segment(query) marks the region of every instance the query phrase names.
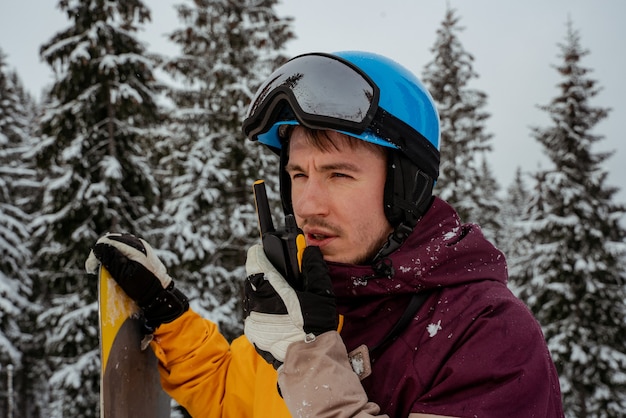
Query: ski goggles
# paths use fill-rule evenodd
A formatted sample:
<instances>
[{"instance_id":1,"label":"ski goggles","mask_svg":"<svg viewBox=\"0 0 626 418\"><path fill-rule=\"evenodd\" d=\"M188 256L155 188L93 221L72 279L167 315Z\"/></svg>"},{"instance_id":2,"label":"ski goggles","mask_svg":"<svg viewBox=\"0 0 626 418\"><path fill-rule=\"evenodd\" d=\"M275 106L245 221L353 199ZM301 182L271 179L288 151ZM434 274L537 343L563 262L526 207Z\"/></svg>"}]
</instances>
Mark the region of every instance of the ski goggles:
<instances>
[{"instance_id":1,"label":"ski goggles","mask_svg":"<svg viewBox=\"0 0 626 418\"><path fill-rule=\"evenodd\" d=\"M370 126L377 112L380 93L378 86L364 73L357 67L338 57L321 53L314 53L297 56L278 68L259 89L252 101L243 124L243 131L247 137L256 140L258 135L264 133L277 122L295 117L304 126L314 129L328 129L344 131L360 135ZM289 104L292 113L284 112L284 101Z\"/></svg>"},{"instance_id":2,"label":"ski goggles","mask_svg":"<svg viewBox=\"0 0 626 418\"><path fill-rule=\"evenodd\" d=\"M242 126L244 134L252 140L258 140L278 124L292 124L296 122L312 129L329 129L353 135L376 144L401 150L428 175L436 180L439 170L439 151L423 135L401 120L379 106L380 89L372 79L355 65L337 56L320 53L313 53L298 56L287 62L272 73L266 82L262 84L252 101ZM275 140L261 141L275 150L281 149L281 144Z\"/></svg>"}]
</instances>

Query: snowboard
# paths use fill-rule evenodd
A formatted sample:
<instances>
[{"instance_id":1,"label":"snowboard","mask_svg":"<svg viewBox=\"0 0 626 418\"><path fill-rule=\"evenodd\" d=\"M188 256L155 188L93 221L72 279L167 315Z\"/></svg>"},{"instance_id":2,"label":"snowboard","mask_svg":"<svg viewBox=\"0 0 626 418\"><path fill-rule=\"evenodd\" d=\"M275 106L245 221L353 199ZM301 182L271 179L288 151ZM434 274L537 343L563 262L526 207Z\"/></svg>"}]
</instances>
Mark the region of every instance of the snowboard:
<instances>
[{"instance_id":1,"label":"snowboard","mask_svg":"<svg viewBox=\"0 0 626 418\"><path fill-rule=\"evenodd\" d=\"M141 348L143 336L139 308L120 288L104 267L100 267L99 276L99 308L101 363L100 408L100 418L170 418L170 397L161 389L156 357L149 347L143 350Z\"/></svg>"}]
</instances>

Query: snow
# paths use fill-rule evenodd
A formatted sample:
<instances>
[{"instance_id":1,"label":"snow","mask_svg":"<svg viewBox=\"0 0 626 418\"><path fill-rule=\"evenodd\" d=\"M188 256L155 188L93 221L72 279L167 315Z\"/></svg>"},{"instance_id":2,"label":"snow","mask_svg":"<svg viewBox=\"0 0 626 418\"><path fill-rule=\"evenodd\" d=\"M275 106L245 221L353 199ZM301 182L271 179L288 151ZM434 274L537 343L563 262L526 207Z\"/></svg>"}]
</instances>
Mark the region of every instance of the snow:
<instances>
[{"instance_id":1,"label":"snow","mask_svg":"<svg viewBox=\"0 0 626 418\"><path fill-rule=\"evenodd\" d=\"M88 61L91 57L88 51L92 43L86 41L82 41L77 44L70 55L70 61L74 62L83 60Z\"/></svg>"},{"instance_id":2,"label":"snow","mask_svg":"<svg viewBox=\"0 0 626 418\"><path fill-rule=\"evenodd\" d=\"M577 362L581 364L587 364L589 359L584 349L577 344L572 344L571 349L571 361Z\"/></svg>"},{"instance_id":3,"label":"snow","mask_svg":"<svg viewBox=\"0 0 626 418\"><path fill-rule=\"evenodd\" d=\"M437 335L437 333L441 330L442 330L441 324L441 320L440 320L436 323L432 323L427 326L427 331L428 333L431 338Z\"/></svg>"},{"instance_id":4,"label":"snow","mask_svg":"<svg viewBox=\"0 0 626 418\"><path fill-rule=\"evenodd\" d=\"M362 357L358 357L352 356L354 357L350 357L350 363L353 371L359 376L360 376L364 373L365 369L364 361Z\"/></svg>"},{"instance_id":5,"label":"snow","mask_svg":"<svg viewBox=\"0 0 626 418\"><path fill-rule=\"evenodd\" d=\"M110 100L112 104L120 104L124 100L132 99L135 103L139 104L143 102L143 98L139 92L135 88L130 85L126 83L120 83L116 89L111 89L110 94Z\"/></svg>"},{"instance_id":6,"label":"snow","mask_svg":"<svg viewBox=\"0 0 626 418\"><path fill-rule=\"evenodd\" d=\"M119 160L113 156L109 156L107 155L101 160L100 165L103 171L103 175L107 178L111 180L123 180L123 170Z\"/></svg>"}]
</instances>

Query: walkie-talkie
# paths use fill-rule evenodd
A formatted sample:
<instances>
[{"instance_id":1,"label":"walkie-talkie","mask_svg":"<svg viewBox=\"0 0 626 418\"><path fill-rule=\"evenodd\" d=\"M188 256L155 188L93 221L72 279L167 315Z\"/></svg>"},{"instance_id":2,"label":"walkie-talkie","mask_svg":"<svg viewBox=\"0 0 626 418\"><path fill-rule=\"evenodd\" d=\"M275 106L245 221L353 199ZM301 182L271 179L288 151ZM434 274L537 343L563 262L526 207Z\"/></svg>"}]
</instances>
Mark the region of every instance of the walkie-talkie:
<instances>
[{"instance_id":1,"label":"walkie-talkie","mask_svg":"<svg viewBox=\"0 0 626 418\"><path fill-rule=\"evenodd\" d=\"M299 287L299 277L301 270L301 266L302 254L306 245L305 239L302 230L298 228L293 214L289 214L285 216L285 225L284 229L275 230L265 188L265 182L262 180L257 180L253 186L255 200L260 234L265 254L271 263L292 286Z\"/></svg>"}]
</instances>

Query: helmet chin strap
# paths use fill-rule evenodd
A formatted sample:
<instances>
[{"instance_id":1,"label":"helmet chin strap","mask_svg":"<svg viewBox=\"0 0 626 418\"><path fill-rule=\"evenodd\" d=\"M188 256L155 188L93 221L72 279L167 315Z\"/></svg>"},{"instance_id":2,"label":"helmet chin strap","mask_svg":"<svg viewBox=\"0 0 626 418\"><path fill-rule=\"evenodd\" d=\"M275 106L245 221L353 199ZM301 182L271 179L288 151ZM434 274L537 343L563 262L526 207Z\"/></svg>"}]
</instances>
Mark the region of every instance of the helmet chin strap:
<instances>
[{"instance_id":1,"label":"helmet chin strap","mask_svg":"<svg viewBox=\"0 0 626 418\"><path fill-rule=\"evenodd\" d=\"M391 262L387 257L397 250L406 240L410 235L412 233L417 222L417 221L410 226L404 223L401 223L394 227L394 230L389 235L386 242L380 249L376 255L372 260L371 264L376 274L382 277L392 277L394 273L393 267ZM426 200L427 204L424 207L423 212L425 212L432 201L432 195L431 198Z\"/></svg>"},{"instance_id":2,"label":"helmet chin strap","mask_svg":"<svg viewBox=\"0 0 626 418\"><path fill-rule=\"evenodd\" d=\"M395 251L401 246L411 233L413 230L413 228L401 223L402 224L397 225L392 232L388 237L386 242L381 248L373 259L372 264L375 266L379 264L381 260L382 260Z\"/></svg>"}]
</instances>

